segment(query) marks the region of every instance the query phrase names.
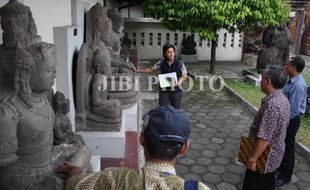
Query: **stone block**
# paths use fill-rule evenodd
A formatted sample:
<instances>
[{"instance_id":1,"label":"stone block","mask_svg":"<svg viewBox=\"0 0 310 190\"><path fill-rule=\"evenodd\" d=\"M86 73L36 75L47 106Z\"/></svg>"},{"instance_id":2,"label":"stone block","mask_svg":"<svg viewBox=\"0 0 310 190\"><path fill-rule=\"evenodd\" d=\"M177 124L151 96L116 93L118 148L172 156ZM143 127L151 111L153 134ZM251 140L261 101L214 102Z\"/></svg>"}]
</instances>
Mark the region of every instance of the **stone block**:
<instances>
[{"instance_id":1,"label":"stone block","mask_svg":"<svg viewBox=\"0 0 310 190\"><path fill-rule=\"evenodd\" d=\"M194 63L198 62L198 55L187 55L181 54L181 60L185 61L183 62L186 63Z\"/></svg>"},{"instance_id":2,"label":"stone block","mask_svg":"<svg viewBox=\"0 0 310 190\"><path fill-rule=\"evenodd\" d=\"M82 135L83 138L86 144L91 150L93 155L97 155L104 158L124 158L125 154L125 135L126 131L137 131L137 104L134 104L133 106L127 109L123 109L122 114L122 123L121 128L119 132L97 132L79 131L78 134Z\"/></svg>"},{"instance_id":3,"label":"stone block","mask_svg":"<svg viewBox=\"0 0 310 190\"><path fill-rule=\"evenodd\" d=\"M252 84L256 86L260 86L261 79L261 75L256 75L258 76L252 75L247 75L245 80Z\"/></svg>"},{"instance_id":4,"label":"stone block","mask_svg":"<svg viewBox=\"0 0 310 190\"><path fill-rule=\"evenodd\" d=\"M257 57L259 57L255 54L245 53L243 56L243 62L249 65L256 66L257 62Z\"/></svg>"}]
</instances>

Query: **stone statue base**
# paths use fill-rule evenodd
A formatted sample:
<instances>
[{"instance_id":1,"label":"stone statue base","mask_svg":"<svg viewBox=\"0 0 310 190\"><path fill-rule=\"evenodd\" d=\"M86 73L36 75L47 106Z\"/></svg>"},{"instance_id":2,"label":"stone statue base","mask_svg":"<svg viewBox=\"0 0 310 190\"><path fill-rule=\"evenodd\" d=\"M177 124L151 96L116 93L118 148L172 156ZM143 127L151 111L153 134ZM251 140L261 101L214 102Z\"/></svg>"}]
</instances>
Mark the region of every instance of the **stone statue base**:
<instances>
[{"instance_id":1,"label":"stone statue base","mask_svg":"<svg viewBox=\"0 0 310 190\"><path fill-rule=\"evenodd\" d=\"M186 63L194 63L198 62L198 55L187 55L181 54L181 60L185 61L183 62Z\"/></svg>"},{"instance_id":2,"label":"stone statue base","mask_svg":"<svg viewBox=\"0 0 310 190\"><path fill-rule=\"evenodd\" d=\"M86 144L91 150L93 155L97 155L101 157L108 158L124 158L125 154L125 135L126 131L137 131L137 102L133 106L127 109L123 109L122 114L122 124L119 132L96 132L80 131L76 133L83 136L83 138Z\"/></svg>"},{"instance_id":3,"label":"stone statue base","mask_svg":"<svg viewBox=\"0 0 310 190\"><path fill-rule=\"evenodd\" d=\"M246 75L246 79L245 80L252 84L256 86L260 86L261 78L262 80L261 74L257 74L253 75Z\"/></svg>"}]
</instances>

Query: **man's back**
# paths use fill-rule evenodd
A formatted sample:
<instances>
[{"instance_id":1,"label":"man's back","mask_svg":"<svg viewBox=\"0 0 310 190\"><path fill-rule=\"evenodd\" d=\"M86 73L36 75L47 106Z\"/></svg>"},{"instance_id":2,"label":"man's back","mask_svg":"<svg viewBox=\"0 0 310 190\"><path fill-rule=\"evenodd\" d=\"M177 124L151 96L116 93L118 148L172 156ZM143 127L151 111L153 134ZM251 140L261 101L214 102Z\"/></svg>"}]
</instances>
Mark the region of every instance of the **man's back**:
<instances>
[{"instance_id":1,"label":"man's back","mask_svg":"<svg viewBox=\"0 0 310 190\"><path fill-rule=\"evenodd\" d=\"M180 177L175 174L174 166L167 164L162 164L151 162L147 162L145 166L140 170L136 170L125 168L108 168L103 171L89 175L89 176L82 175L73 177L68 181L66 186L66 190L83 189L109 190L113 189L122 190L154 190L174 189L177 190L183 189L184 185L184 180ZM209 188L200 182L198 184L199 190L208 190ZM146 185L144 188L144 181L146 181Z\"/></svg>"}]
</instances>

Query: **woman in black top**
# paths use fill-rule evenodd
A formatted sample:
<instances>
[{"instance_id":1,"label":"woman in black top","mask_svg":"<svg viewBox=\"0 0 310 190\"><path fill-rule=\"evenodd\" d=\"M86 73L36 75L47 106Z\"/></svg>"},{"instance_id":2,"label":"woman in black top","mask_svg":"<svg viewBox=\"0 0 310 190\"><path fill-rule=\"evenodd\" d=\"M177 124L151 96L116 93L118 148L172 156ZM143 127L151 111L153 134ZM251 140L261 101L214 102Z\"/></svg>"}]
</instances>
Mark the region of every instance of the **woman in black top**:
<instances>
[{"instance_id":1,"label":"woman in black top","mask_svg":"<svg viewBox=\"0 0 310 190\"><path fill-rule=\"evenodd\" d=\"M184 62L180 60L175 59L175 48L172 44L167 44L163 46L163 57L165 58L159 61L152 67L147 68L143 69L135 69L136 72L143 73L152 73L156 71L160 71L161 74L171 73L175 72L177 76L177 81L176 81L169 87L164 88L160 88L159 95L159 105L162 106L166 105L170 105L179 110L182 97L182 89L179 87L181 86L183 81L187 80L187 71Z\"/></svg>"}]
</instances>

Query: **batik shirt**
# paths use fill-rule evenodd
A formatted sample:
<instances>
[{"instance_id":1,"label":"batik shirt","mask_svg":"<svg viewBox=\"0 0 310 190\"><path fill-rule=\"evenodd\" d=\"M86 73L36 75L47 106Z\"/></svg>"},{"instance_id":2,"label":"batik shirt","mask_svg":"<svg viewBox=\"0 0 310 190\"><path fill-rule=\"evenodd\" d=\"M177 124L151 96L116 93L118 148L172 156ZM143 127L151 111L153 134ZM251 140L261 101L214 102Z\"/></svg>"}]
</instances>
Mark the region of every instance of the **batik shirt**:
<instances>
[{"instance_id":1,"label":"batik shirt","mask_svg":"<svg viewBox=\"0 0 310 190\"><path fill-rule=\"evenodd\" d=\"M140 170L134 170L126 168L108 168L103 171L89 175L88 176L84 175L74 176L69 179L66 186L66 190L182 190L184 186L184 180L180 177L176 175L173 165L151 162L147 162L144 167ZM198 182L199 190L209 190L209 188L202 183Z\"/></svg>"},{"instance_id":2,"label":"batik shirt","mask_svg":"<svg viewBox=\"0 0 310 190\"><path fill-rule=\"evenodd\" d=\"M279 167L283 157L285 148L285 142L286 130L288 126L290 115L290 108L288 100L282 92L281 90L276 90L263 98L261 106L258 112L255 117L251 126L249 136L262 139L268 141L271 146L271 151L267 165L267 173L275 171Z\"/></svg>"}]
</instances>

